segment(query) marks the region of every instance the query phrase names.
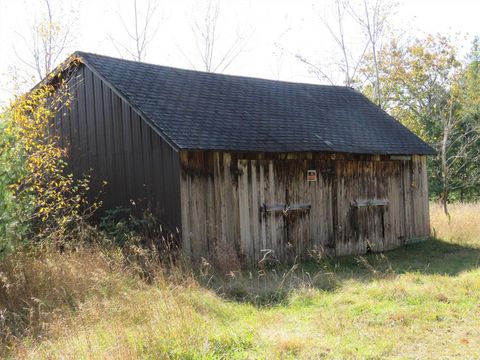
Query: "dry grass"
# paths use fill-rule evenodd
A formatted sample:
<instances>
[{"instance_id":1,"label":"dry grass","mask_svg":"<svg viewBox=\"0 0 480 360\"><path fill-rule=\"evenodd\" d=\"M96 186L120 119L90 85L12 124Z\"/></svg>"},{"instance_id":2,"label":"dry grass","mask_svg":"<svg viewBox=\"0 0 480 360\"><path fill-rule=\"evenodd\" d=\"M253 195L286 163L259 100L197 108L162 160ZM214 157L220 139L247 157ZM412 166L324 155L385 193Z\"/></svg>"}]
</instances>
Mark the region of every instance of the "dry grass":
<instances>
[{"instance_id":1,"label":"dry grass","mask_svg":"<svg viewBox=\"0 0 480 360\"><path fill-rule=\"evenodd\" d=\"M470 204L466 204L458 203L449 205L449 211L451 215L450 219L444 214L440 205L436 203L431 203L431 224L433 236L437 237L441 239L458 243L469 243L480 247L480 203Z\"/></svg>"},{"instance_id":2,"label":"dry grass","mask_svg":"<svg viewBox=\"0 0 480 360\"><path fill-rule=\"evenodd\" d=\"M72 314L79 305L91 297L108 296L121 292L125 285L136 286L141 284L131 278L122 264L120 252L110 252L109 256L95 248L86 248L71 252L62 254L50 248L36 248L9 255L0 262L0 305L2 310L0 326L1 341L6 344L13 339L34 338L41 337L54 318Z\"/></svg>"},{"instance_id":3,"label":"dry grass","mask_svg":"<svg viewBox=\"0 0 480 360\"><path fill-rule=\"evenodd\" d=\"M226 276L215 274L208 265L195 275L183 268L180 272L163 268L143 254L137 254L134 261L119 250L85 249L63 254L48 250L37 253L18 254L0 265L4 287L0 291L0 309L8 309L1 314L4 343L9 345L2 355L18 358L111 359L160 358L188 359L313 358L418 358L427 359L450 358L466 359L480 358L480 238L480 205L453 205L451 223L434 204L432 205L432 222L438 238L410 245L383 255L371 255L359 258L350 257L269 270L233 272ZM145 279L146 270L152 275Z\"/></svg>"}]
</instances>

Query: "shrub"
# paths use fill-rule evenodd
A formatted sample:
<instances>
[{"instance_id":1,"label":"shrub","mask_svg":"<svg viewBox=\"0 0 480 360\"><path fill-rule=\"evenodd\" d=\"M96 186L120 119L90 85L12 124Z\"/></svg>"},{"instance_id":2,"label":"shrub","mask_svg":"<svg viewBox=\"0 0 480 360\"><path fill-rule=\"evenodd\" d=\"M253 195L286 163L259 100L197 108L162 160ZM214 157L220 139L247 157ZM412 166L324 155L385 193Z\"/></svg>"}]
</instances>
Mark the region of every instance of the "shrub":
<instances>
[{"instance_id":1,"label":"shrub","mask_svg":"<svg viewBox=\"0 0 480 360\"><path fill-rule=\"evenodd\" d=\"M55 131L55 115L69 105L68 85L60 75L53 76L50 83L39 86L30 92L15 99L2 116L0 131L0 239L1 251L33 239L54 238L58 241L67 241L74 225L83 220L87 213L94 210L97 205L88 203L84 194L89 189L88 178L76 179L68 171L66 159L67 150L59 146L59 138Z\"/></svg>"}]
</instances>

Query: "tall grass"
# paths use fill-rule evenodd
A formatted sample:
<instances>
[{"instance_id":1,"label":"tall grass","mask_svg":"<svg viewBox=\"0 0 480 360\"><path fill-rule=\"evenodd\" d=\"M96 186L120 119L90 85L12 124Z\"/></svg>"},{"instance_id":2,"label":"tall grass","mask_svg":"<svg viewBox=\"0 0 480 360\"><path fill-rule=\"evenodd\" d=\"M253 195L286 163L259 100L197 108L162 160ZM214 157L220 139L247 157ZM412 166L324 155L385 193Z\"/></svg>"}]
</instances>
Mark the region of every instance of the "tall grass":
<instances>
[{"instance_id":1,"label":"tall grass","mask_svg":"<svg viewBox=\"0 0 480 360\"><path fill-rule=\"evenodd\" d=\"M438 239L412 244L389 253L315 261L283 267L245 271L219 272L206 262L194 270L183 262L162 262L160 253L140 247L86 245L60 252L48 246L13 253L0 263L0 322L3 348L0 355L14 358L131 358L188 358L192 359L259 358L471 358L480 358L480 340L477 330L480 326L480 241L478 205L454 205L450 222L433 203L431 219Z\"/></svg>"},{"instance_id":2,"label":"tall grass","mask_svg":"<svg viewBox=\"0 0 480 360\"><path fill-rule=\"evenodd\" d=\"M0 327L1 340L4 344L17 339L42 337L54 317L60 314L71 314L79 307L81 303L92 297L107 296L118 293L123 290L124 286L138 286L138 283L128 276L127 270L121 263L119 253L111 253L107 256L94 247L82 248L72 252L62 253L52 247L45 246L41 248L24 249L13 253L3 259L0 263L0 304L2 311Z\"/></svg>"},{"instance_id":3,"label":"tall grass","mask_svg":"<svg viewBox=\"0 0 480 360\"><path fill-rule=\"evenodd\" d=\"M166 265L157 259L154 248L148 252L141 248L126 250L113 248L107 249L90 245L71 252L59 253L57 249L45 248L41 250L23 251L9 257L0 267L2 286L0 293L0 305L3 310L0 326L3 348L0 355L30 358L51 357L76 358L78 354L85 358L103 358L111 352L115 358L135 358L143 356L155 357L164 356L180 357L227 352L231 348L239 349L250 346L250 330L244 326L232 328L235 316L245 319L251 313L247 308L239 306L238 312L230 314L232 306L225 303L211 291L206 291L185 267ZM150 276L144 276L147 269Z\"/></svg>"},{"instance_id":4,"label":"tall grass","mask_svg":"<svg viewBox=\"0 0 480 360\"><path fill-rule=\"evenodd\" d=\"M458 243L469 243L480 247L480 203L469 203L471 204L455 203L449 205L449 210L451 214L450 218L444 214L443 210L440 204L436 203L432 203L430 206L432 235L441 239Z\"/></svg>"}]
</instances>

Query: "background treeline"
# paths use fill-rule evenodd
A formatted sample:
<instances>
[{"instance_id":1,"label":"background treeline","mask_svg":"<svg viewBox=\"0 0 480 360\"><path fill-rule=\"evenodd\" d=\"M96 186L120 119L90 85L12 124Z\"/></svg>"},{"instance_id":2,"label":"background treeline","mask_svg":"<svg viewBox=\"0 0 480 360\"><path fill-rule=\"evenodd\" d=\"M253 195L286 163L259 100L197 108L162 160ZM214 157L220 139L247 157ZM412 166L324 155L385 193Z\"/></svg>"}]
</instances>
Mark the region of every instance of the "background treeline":
<instances>
[{"instance_id":1,"label":"background treeline","mask_svg":"<svg viewBox=\"0 0 480 360\"><path fill-rule=\"evenodd\" d=\"M364 64L359 71L365 77L365 82L355 84L359 90L368 96L380 106L435 148L437 155L429 157L429 182L431 199L440 199L447 213L447 203L451 201L471 201L478 200L480 193L480 38L475 38L466 57L462 59L459 54L459 50L449 38L438 35L406 41L402 43L392 39L378 53L378 68L372 66L371 56L367 56Z\"/></svg>"}]
</instances>

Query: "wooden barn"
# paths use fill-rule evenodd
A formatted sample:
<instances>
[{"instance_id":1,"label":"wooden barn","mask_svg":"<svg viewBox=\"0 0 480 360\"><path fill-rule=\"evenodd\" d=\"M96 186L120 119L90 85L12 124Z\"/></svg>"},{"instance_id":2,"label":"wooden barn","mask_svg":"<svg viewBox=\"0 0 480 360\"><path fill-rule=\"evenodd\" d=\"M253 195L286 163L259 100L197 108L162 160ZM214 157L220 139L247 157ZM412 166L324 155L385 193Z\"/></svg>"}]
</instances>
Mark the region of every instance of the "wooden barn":
<instances>
[{"instance_id":1,"label":"wooden barn","mask_svg":"<svg viewBox=\"0 0 480 360\"><path fill-rule=\"evenodd\" d=\"M169 229L179 229L183 251L194 259L230 256L244 264L253 264L266 256L287 262L316 253L334 256L389 250L400 246L410 239L429 236L429 211L426 156L435 152L429 146L360 93L348 87L294 83L200 72L141 63L77 51L66 65L72 98L71 108L57 115L56 127L61 135L63 145L69 149L70 161L74 174L91 173L94 192L102 188L104 208L127 207L134 203L150 209Z\"/></svg>"}]
</instances>

